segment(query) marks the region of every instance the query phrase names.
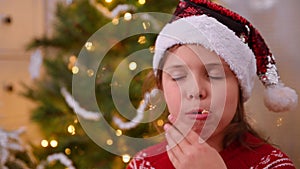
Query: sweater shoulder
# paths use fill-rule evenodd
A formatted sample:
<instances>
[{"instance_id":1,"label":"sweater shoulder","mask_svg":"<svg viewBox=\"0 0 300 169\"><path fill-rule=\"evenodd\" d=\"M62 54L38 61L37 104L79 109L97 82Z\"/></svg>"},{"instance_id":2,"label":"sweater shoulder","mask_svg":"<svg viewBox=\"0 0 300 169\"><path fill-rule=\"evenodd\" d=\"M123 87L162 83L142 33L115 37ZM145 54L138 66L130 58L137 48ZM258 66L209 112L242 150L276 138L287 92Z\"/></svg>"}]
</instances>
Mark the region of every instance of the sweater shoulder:
<instances>
[{"instance_id":1,"label":"sweater shoulder","mask_svg":"<svg viewBox=\"0 0 300 169\"><path fill-rule=\"evenodd\" d=\"M281 169L285 168L288 169L294 169L295 167L293 163L289 157L284 153L280 150L276 148L269 144L265 143L261 140L250 134L247 134L245 138L248 143L255 144L257 143L259 145L254 148L250 149L236 143L235 143L231 145L222 152L221 154L228 168L243 168L258 169L263 168L268 169L272 168Z\"/></svg>"}]
</instances>

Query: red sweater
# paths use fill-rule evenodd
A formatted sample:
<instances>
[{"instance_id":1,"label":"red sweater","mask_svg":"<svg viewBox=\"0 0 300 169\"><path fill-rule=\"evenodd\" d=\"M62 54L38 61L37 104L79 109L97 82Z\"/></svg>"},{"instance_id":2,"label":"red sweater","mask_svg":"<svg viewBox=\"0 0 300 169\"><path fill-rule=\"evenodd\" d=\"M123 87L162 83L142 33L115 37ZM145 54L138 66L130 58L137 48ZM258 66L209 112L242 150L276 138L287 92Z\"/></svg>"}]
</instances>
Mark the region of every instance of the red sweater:
<instances>
[{"instance_id":1,"label":"red sweater","mask_svg":"<svg viewBox=\"0 0 300 169\"><path fill-rule=\"evenodd\" d=\"M254 149L250 150L242 146L236 142L235 142L219 153L225 162L228 169L276 169L295 169L295 167L290 159L284 153L268 144L264 144ZM127 167L127 169L174 169L174 167L170 161L167 154L165 150L166 144L165 142L153 146L146 149L138 153L132 160ZM251 143L260 143L261 141L257 138L250 134L246 134L246 142ZM149 154L154 154L158 154L153 156L149 156ZM158 152L164 152L159 154Z\"/></svg>"}]
</instances>

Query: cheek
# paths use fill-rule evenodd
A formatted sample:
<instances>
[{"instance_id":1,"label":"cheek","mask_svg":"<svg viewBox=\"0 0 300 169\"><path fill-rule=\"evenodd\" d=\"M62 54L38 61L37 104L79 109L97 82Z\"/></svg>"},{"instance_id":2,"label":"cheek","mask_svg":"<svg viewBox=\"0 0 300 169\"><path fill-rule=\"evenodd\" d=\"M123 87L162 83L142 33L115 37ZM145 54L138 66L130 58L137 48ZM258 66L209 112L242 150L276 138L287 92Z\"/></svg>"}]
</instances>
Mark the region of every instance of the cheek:
<instances>
[{"instance_id":1,"label":"cheek","mask_svg":"<svg viewBox=\"0 0 300 169\"><path fill-rule=\"evenodd\" d=\"M221 121L223 122L220 122L226 125L230 123L230 122L233 118L236 112L238 103L239 94L238 89L238 85L232 84L231 85L227 85L225 101L225 105Z\"/></svg>"},{"instance_id":2,"label":"cheek","mask_svg":"<svg viewBox=\"0 0 300 169\"><path fill-rule=\"evenodd\" d=\"M167 108L168 106L169 113L175 116L177 116L180 111L181 101L181 94L179 88L175 83L165 82L163 84L163 91L166 103L167 103Z\"/></svg>"}]
</instances>

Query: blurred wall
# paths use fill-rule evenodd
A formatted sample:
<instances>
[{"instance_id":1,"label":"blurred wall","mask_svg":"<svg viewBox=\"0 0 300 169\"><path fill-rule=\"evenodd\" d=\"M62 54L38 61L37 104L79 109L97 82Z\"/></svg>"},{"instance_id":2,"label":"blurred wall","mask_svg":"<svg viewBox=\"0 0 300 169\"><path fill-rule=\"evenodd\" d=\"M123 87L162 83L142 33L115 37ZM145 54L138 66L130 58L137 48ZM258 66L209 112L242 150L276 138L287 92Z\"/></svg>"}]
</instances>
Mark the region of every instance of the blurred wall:
<instances>
[{"instance_id":1,"label":"blurred wall","mask_svg":"<svg viewBox=\"0 0 300 169\"><path fill-rule=\"evenodd\" d=\"M52 12L55 5L55 1L47 0L0 0L0 128L11 131L25 126L26 132L22 135L25 140L29 140L35 144L39 144L42 136L37 125L30 120L30 111L34 108L34 104L28 100L20 96L18 93L22 91L21 82L28 84L34 83L31 78L28 69L30 62L30 58L32 51L25 51L25 47L33 38L42 36L43 34L51 31L49 27L51 20ZM10 21L6 21L8 17Z\"/></svg>"}]
</instances>

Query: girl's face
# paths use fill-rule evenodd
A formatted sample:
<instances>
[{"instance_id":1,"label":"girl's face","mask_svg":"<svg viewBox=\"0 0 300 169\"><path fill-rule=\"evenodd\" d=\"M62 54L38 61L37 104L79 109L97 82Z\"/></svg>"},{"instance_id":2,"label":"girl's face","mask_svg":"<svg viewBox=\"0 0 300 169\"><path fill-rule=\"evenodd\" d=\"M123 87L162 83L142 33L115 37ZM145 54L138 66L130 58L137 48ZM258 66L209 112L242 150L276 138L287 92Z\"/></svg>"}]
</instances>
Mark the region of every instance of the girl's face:
<instances>
[{"instance_id":1,"label":"girl's face","mask_svg":"<svg viewBox=\"0 0 300 169\"><path fill-rule=\"evenodd\" d=\"M233 118L237 108L239 92L239 88L238 81L234 73L230 69L227 63L222 60L215 52L212 52L202 46L190 45L183 45L176 48L167 54L163 69L162 84L164 95L170 114L178 121L184 122L184 124L190 125L194 131L202 135L208 139L209 136L222 138L222 132L226 126L230 123Z\"/></svg>"}]
</instances>

